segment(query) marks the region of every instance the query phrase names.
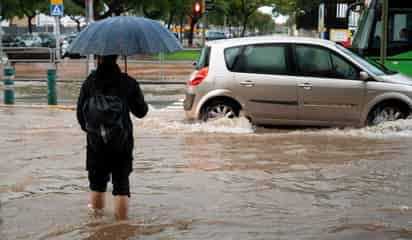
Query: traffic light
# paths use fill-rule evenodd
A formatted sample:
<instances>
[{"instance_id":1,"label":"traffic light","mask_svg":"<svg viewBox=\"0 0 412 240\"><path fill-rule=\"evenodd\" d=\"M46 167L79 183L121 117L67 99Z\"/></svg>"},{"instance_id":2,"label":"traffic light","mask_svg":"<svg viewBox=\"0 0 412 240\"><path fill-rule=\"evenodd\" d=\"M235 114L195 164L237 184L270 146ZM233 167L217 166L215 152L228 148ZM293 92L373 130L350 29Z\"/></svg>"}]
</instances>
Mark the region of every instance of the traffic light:
<instances>
[{"instance_id":1,"label":"traffic light","mask_svg":"<svg viewBox=\"0 0 412 240\"><path fill-rule=\"evenodd\" d=\"M202 5L202 1L195 1L192 6L192 9L193 17L197 18L201 18L202 17L203 9Z\"/></svg>"}]
</instances>

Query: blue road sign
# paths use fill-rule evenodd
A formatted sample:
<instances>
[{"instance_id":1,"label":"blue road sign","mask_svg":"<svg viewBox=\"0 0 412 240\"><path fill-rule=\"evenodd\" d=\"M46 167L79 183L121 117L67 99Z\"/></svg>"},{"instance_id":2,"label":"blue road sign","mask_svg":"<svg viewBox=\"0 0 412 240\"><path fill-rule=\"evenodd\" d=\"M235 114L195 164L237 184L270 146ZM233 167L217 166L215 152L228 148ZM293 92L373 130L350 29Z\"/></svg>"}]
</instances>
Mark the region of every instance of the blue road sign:
<instances>
[{"instance_id":1,"label":"blue road sign","mask_svg":"<svg viewBox=\"0 0 412 240\"><path fill-rule=\"evenodd\" d=\"M50 15L55 17L59 17L63 16L63 5L59 4L51 4L50 7Z\"/></svg>"}]
</instances>

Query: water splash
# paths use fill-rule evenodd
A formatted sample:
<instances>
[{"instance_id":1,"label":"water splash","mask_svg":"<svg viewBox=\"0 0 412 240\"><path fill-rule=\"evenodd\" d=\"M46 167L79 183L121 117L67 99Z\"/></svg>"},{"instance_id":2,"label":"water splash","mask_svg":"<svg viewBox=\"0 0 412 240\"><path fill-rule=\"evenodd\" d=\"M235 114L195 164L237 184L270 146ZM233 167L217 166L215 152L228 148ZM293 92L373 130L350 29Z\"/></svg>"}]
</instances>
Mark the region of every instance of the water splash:
<instances>
[{"instance_id":1,"label":"water splash","mask_svg":"<svg viewBox=\"0 0 412 240\"><path fill-rule=\"evenodd\" d=\"M138 129L148 129L164 133L212 133L235 134L243 134L274 135L278 136L301 135L324 136L349 137L374 138L407 137L412 137L412 119L385 122L375 126L370 127L358 128L349 127L345 128L318 128L296 129L292 128L288 130L283 129L278 131L266 130L259 127L257 128L245 118L229 119L222 119L206 122L189 122L185 121L184 112L175 110L168 111L167 109L157 109L151 106L149 114L145 119L134 122Z\"/></svg>"},{"instance_id":2,"label":"water splash","mask_svg":"<svg viewBox=\"0 0 412 240\"><path fill-rule=\"evenodd\" d=\"M297 131L293 131L288 134L309 135L323 135L327 136L350 137L377 138L382 138L405 137L412 137L412 122L411 118L406 120L388 121L375 126L360 128L324 129L315 129Z\"/></svg>"},{"instance_id":3,"label":"water splash","mask_svg":"<svg viewBox=\"0 0 412 240\"><path fill-rule=\"evenodd\" d=\"M249 134L254 133L254 128L247 118L227 119L220 119L212 121L204 122L189 122L182 120L167 120L163 117L149 116L148 118L143 120L136 123L138 129L149 129L163 133L177 133L175 132L184 133L218 133L241 134Z\"/></svg>"}]
</instances>

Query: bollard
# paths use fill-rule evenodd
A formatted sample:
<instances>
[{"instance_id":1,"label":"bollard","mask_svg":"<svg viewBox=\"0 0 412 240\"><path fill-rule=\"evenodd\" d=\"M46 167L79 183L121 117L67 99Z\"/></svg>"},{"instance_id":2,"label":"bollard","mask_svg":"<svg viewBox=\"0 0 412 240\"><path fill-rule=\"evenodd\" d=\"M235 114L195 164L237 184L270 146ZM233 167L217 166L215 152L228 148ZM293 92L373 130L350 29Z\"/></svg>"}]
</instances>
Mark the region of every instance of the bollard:
<instances>
[{"instance_id":1,"label":"bollard","mask_svg":"<svg viewBox=\"0 0 412 240\"><path fill-rule=\"evenodd\" d=\"M49 68L47 72L48 88L48 105L57 105L57 100L56 81L56 69L54 68L50 69Z\"/></svg>"},{"instance_id":2,"label":"bollard","mask_svg":"<svg viewBox=\"0 0 412 240\"><path fill-rule=\"evenodd\" d=\"M13 104L15 103L14 84L14 70L12 67L8 67L4 69L4 73L5 77L4 82L4 104Z\"/></svg>"}]
</instances>

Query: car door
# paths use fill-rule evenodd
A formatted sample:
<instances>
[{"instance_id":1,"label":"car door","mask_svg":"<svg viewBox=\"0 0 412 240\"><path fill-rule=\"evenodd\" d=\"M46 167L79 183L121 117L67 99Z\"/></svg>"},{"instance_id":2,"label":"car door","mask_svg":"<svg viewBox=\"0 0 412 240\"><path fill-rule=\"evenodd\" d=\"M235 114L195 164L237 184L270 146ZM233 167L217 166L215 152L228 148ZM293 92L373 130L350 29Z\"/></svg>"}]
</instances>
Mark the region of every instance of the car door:
<instances>
[{"instance_id":1,"label":"car door","mask_svg":"<svg viewBox=\"0 0 412 240\"><path fill-rule=\"evenodd\" d=\"M351 124L359 121L365 93L365 82L359 79L360 70L335 51L323 47L312 45L295 45L294 50L294 58L296 69L296 73L298 76L298 90L299 102L298 119L306 121L318 121L334 123L346 123Z\"/></svg>"},{"instance_id":2,"label":"car door","mask_svg":"<svg viewBox=\"0 0 412 240\"><path fill-rule=\"evenodd\" d=\"M230 71L234 72L234 83L233 90L236 96L243 100L245 112L256 122L260 122L269 123L273 120L296 120L298 103L296 86L297 82L295 78L290 76L290 68L289 59L290 47L286 44L261 44L257 45L251 45L229 49L225 50L225 55Z\"/></svg>"}]
</instances>

